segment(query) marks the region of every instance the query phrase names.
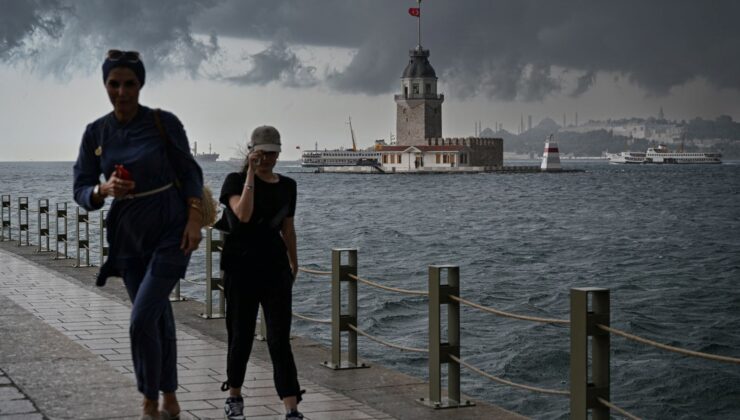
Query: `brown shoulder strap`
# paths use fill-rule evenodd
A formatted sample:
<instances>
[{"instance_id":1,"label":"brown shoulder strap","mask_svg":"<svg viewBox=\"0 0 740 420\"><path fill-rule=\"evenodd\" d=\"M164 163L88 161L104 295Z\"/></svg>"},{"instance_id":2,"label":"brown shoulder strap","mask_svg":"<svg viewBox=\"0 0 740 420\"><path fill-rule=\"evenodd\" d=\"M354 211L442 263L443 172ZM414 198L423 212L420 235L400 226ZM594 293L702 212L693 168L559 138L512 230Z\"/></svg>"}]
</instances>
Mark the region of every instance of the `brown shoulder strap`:
<instances>
[{"instance_id":1,"label":"brown shoulder strap","mask_svg":"<svg viewBox=\"0 0 740 420\"><path fill-rule=\"evenodd\" d=\"M163 126L160 115L161 110L157 108L153 110L155 124L163 140L168 143L170 142L169 136L167 135L166 131Z\"/></svg>"},{"instance_id":2,"label":"brown shoulder strap","mask_svg":"<svg viewBox=\"0 0 740 420\"><path fill-rule=\"evenodd\" d=\"M175 179L175 184L179 189L180 185L179 175L178 177L177 174L181 172L177 166L176 162L172 158L171 152L170 150L173 145L168 135L167 134L161 121L160 112L161 110L157 108L153 110L155 124L162 138L165 142L166 153L176 175Z\"/></svg>"}]
</instances>

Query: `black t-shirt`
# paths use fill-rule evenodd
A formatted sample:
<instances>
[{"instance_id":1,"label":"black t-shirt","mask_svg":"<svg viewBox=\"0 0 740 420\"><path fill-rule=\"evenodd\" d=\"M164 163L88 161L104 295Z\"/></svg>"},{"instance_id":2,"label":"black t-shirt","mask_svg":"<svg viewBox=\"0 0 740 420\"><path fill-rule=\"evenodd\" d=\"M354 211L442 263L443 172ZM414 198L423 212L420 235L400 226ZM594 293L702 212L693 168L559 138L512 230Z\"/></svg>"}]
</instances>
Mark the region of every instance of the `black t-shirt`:
<instances>
[{"instance_id":1,"label":"black t-shirt","mask_svg":"<svg viewBox=\"0 0 740 420\"><path fill-rule=\"evenodd\" d=\"M240 222L229 205L230 197L242 194L246 176L246 172L235 172L228 175L223 184L219 200L225 207L222 217L215 227L228 233L224 245L221 261L221 268L225 270L246 264L251 264L258 261L262 267L266 265L278 269L289 267L285 244L280 234L283 220L288 217L293 217L295 213L297 190L296 182L290 178L278 174L278 183L268 183L255 176L254 181L254 208L250 220L244 223Z\"/></svg>"}]
</instances>

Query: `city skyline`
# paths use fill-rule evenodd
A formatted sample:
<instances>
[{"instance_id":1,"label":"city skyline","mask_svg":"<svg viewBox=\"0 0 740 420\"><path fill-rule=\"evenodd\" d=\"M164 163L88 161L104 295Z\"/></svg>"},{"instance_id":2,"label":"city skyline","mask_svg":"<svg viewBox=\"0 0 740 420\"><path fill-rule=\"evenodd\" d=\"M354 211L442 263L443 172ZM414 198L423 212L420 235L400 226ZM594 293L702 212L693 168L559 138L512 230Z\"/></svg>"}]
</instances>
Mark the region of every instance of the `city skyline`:
<instances>
[{"instance_id":1,"label":"city skyline","mask_svg":"<svg viewBox=\"0 0 740 420\"><path fill-rule=\"evenodd\" d=\"M346 119L351 115L360 146L366 147L396 131L393 95L400 92L400 77L408 59L408 51L417 44L417 19L407 13L416 1L373 1L241 2L179 1L114 3L94 1L81 8L80 3L61 0L2 1L0 48L0 121L4 129L0 160L74 160L85 124L110 111L98 67L107 48L141 50L147 70L147 83L140 96L143 104L173 111L181 118L190 137L204 151L209 145L225 159L233 156L255 126L267 123L279 127L285 140L283 159L297 159L306 148L352 147ZM657 116L662 107L667 119L715 118L726 114L739 121L740 61L733 53L740 45L740 31L731 20L740 13L740 5L729 1L627 2L594 1L590 3L518 1L466 1L422 1L422 45L431 51L430 61L439 77L439 91L444 94L443 134L448 137L474 136L480 130L498 125L515 134L523 120L525 128L546 118L571 124L578 113L578 121Z\"/></svg>"}]
</instances>

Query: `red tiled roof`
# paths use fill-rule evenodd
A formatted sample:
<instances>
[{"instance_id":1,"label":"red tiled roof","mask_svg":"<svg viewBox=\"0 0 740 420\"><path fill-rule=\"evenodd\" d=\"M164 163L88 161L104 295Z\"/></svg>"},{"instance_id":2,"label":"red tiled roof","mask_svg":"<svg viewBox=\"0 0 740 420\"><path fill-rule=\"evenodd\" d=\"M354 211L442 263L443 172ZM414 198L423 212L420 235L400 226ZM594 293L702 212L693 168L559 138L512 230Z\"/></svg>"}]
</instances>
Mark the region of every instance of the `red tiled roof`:
<instances>
[{"instance_id":1,"label":"red tiled roof","mask_svg":"<svg viewBox=\"0 0 740 420\"><path fill-rule=\"evenodd\" d=\"M413 146L383 146L378 149L378 151L383 152L403 152L411 148L415 148L423 152L433 152L440 151L438 152L449 151L458 151L466 149L466 146L458 145L433 146L423 145L415 145Z\"/></svg>"},{"instance_id":2,"label":"red tiled roof","mask_svg":"<svg viewBox=\"0 0 740 420\"><path fill-rule=\"evenodd\" d=\"M432 151L457 151L466 149L466 146L458 145L447 145L443 146L414 146L416 147L420 150L425 152Z\"/></svg>"}]
</instances>

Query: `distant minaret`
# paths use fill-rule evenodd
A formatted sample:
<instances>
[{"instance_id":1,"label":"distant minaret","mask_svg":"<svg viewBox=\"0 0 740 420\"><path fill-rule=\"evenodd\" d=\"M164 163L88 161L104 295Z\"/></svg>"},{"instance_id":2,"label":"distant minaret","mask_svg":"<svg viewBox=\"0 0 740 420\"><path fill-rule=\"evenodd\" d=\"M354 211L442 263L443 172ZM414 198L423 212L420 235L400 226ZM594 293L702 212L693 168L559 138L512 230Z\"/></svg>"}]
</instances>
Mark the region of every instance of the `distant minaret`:
<instances>
[{"instance_id":1,"label":"distant minaret","mask_svg":"<svg viewBox=\"0 0 740 420\"><path fill-rule=\"evenodd\" d=\"M566 126L566 114L563 114L563 123L562 127L565 128Z\"/></svg>"},{"instance_id":2,"label":"distant minaret","mask_svg":"<svg viewBox=\"0 0 740 420\"><path fill-rule=\"evenodd\" d=\"M659 110L658 120L664 120L665 118L664 113L662 105Z\"/></svg>"},{"instance_id":3,"label":"distant minaret","mask_svg":"<svg viewBox=\"0 0 740 420\"><path fill-rule=\"evenodd\" d=\"M528 130L532 130L532 115L528 115Z\"/></svg>"},{"instance_id":4,"label":"distant minaret","mask_svg":"<svg viewBox=\"0 0 740 420\"><path fill-rule=\"evenodd\" d=\"M522 134L524 131L524 124L523 113L521 114L519 130L519 134Z\"/></svg>"},{"instance_id":5,"label":"distant minaret","mask_svg":"<svg viewBox=\"0 0 740 420\"><path fill-rule=\"evenodd\" d=\"M576 111L575 116L575 125L577 128L578 124L578 114Z\"/></svg>"},{"instance_id":6,"label":"distant minaret","mask_svg":"<svg viewBox=\"0 0 740 420\"><path fill-rule=\"evenodd\" d=\"M437 76L428 59L430 53L428 49L423 49L421 43L421 23L420 8L421 4L419 0L416 16L419 23L418 43L417 47L409 51L409 61L401 77L401 85L402 93L394 96L397 106L396 139L397 145L417 145L426 144L426 138L442 138L442 103L445 97L437 92Z\"/></svg>"}]
</instances>

